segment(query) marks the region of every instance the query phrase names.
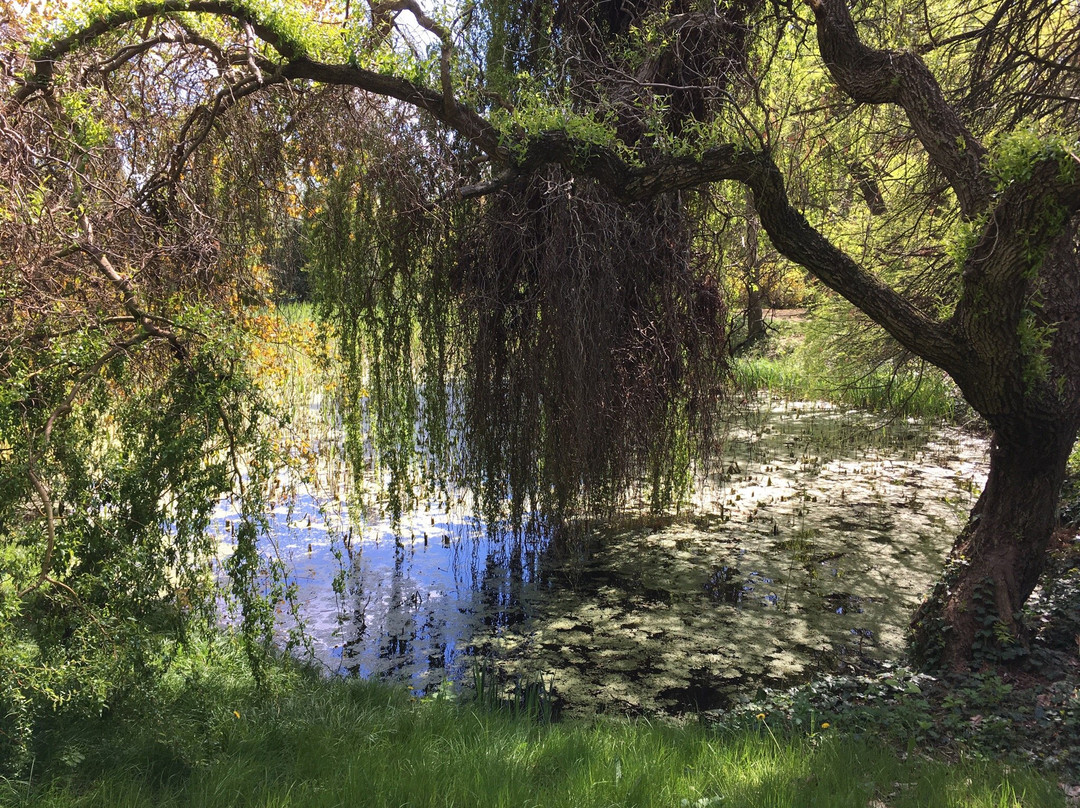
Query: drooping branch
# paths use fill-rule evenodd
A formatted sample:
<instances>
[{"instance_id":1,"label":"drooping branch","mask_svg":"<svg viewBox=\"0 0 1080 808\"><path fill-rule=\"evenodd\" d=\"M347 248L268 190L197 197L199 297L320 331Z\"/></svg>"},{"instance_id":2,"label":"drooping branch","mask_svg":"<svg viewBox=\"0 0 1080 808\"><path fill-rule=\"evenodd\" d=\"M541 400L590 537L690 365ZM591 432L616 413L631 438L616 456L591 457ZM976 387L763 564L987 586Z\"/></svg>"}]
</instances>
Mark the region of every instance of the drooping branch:
<instances>
[{"instance_id":1,"label":"drooping branch","mask_svg":"<svg viewBox=\"0 0 1080 808\"><path fill-rule=\"evenodd\" d=\"M137 291L133 282L116 270L106 254L95 242L92 226L84 213L79 216L79 223L84 237L79 246L82 251L88 255L108 282L119 292L124 308L137 321L144 332L167 343L178 360L186 363L188 353L186 348L175 332L158 324L146 311L139 301Z\"/></svg>"},{"instance_id":2,"label":"drooping branch","mask_svg":"<svg viewBox=\"0 0 1080 808\"><path fill-rule=\"evenodd\" d=\"M519 176L519 172L511 168L490 179L482 182L460 187L454 190L451 196L461 199L476 199L500 191L507 187Z\"/></svg>"},{"instance_id":3,"label":"drooping branch","mask_svg":"<svg viewBox=\"0 0 1080 808\"><path fill-rule=\"evenodd\" d=\"M142 187L136 197L136 204L142 204L162 188L174 189L183 173L188 161L209 135L218 119L244 98L266 88L284 81L280 75L264 75L260 72L237 83L220 90L209 104L198 105L181 126L179 136L170 156L168 168L157 173Z\"/></svg>"},{"instance_id":4,"label":"drooping branch","mask_svg":"<svg viewBox=\"0 0 1080 808\"><path fill-rule=\"evenodd\" d=\"M728 143L708 150L699 157L662 158L645 167L631 167L610 149L578 143L562 132L548 132L530 139L525 157L518 163L519 170L532 170L544 164L558 163L576 173L596 179L625 202L636 202L722 180L734 180L745 184L754 192L754 204L764 228L777 249L787 258L798 263L871 317L905 347L951 373L961 359L960 346L946 326L922 312L908 300L858 264L821 234L789 202L781 173L768 151L749 151Z\"/></svg>"},{"instance_id":5,"label":"drooping branch","mask_svg":"<svg viewBox=\"0 0 1080 808\"><path fill-rule=\"evenodd\" d=\"M559 129L526 137L522 156L513 160L512 165L521 172L534 171L545 165L558 164L575 174L596 179L623 202L640 202L664 194L697 187L724 180L737 180L743 177L747 163L755 158L757 153L732 144L724 144L705 150L701 155L658 159L645 166L634 166L622 158L614 149L577 140Z\"/></svg>"},{"instance_id":6,"label":"drooping branch","mask_svg":"<svg viewBox=\"0 0 1080 808\"><path fill-rule=\"evenodd\" d=\"M726 144L708 149L699 156L660 158L645 166L632 165L613 149L575 139L562 130L520 136L517 144L509 149L489 119L454 98L447 71L442 71L440 92L400 77L373 72L354 65L321 62L307 56L299 46L259 20L248 6L229 0L168 1L117 12L52 45L34 62L37 80L48 81L54 61L104 32L142 16L184 10L231 16L248 25L286 60L276 70L281 78L347 86L405 102L443 122L490 157L493 167L503 169L496 179L463 189L463 195L478 196L496 190L515 176L557 163L575 174L596 179L618 199L630 203L723 180L738 180L751 188L762 224L779 251L811 272L867 314L907 348L952 373L964 359L962 346L948 325L931 318L831 243L790 205L780 172L769 154ZM993 186L981 161L986 152L946 101L925 64L915 54L871 49L861 42L843 0L812 0L823 58L840 86L858 101L902 105L931 158L949 178L966 214L971 215L988 206ZM450 51L449 32L430 19L426 26L441 38L444 55ZM1076 210L1075 190L1061 186L1055 193L1070 210ZM382 11L419 10L408 0L381 5Z\"/></svg>"},{"instance_id":7,"label":"drooping branch","mask_svg":"<svg viewBox=\"0 0 1080 808\"><path fill-rule=\"evenodd\" d=\"M441 93L399 77L378 73L354 66L321 62L307 57L304 45L259 17L251 6L239 0L163 0L110 11L78 31L55 41L35 56L33 76L13 95L12 104L21 104L50 83L56 63L83 46L112 31L136 20L166 14L193 12L230 17L249 27L253 33L270 46L285 60L280 75L290 79L303 79L356 88L406 102L426 112L457 131L477 147L500 162L506 162L506 153L493 126L473 109L455 100L450 80L449 61L452 45L448 32L410 0L401 0L381 6L387 11L410 10L421 25L439 36L442 43L442 55L440 75Z\"/></svg>"},{"instance_id":8,"label":"drooping branch","mask_svg":"<svg viewBox=\"0 0 1080 808\"><path fill-rule=\"evenodd\" d=\"M469 106L452 99L448 107L444 94L402 78L375 72L358 67L320 62L304 57L300 57L290 61L282 70L282 76L292 79L304 79L333 85L354 87L377 95L398 99L432 115L435 119L449 126L498 163L507 164L510 156L501 142L498 130L485 118Z\"/></svg>"},{"instance_id":9,"label":"drooping branch","mask_svg":"<svg viewBox=\"0 0 1080 808\"><path fill-rule=\"evenodd\" d=\"M34 75L15 94L13 101L18 105L51 82L56 63L81 47L126 24L139 20L160 15L186 12L205 13L233 18L242 23L250 25L253 33L276 50L285 59L296 58L305 52L303 44L258 17L250 5L239 0L163 0L111 9L84 27L55 41L34 56Z\"/></svg>"},{"instance_id":10,"label":"drooping branch","mask_svg":"<svg viewBox=\"0 0 1080 808\"><path fill-rule=\"evenodd\" d=\"M878 104L894 103L903 108L916 134L926 150L931 162L943 172L956 194L963 214L971 219L990 204L993 187L984 167L985 147L969 130L955 110L946 100L936 79L919 56L912 52L874 49L861 42L845 0L808 0L817 20L817 36L822 58L839 87L856 102Z\"/></svg>"},{"instance_id":11,"label":"drooping branch","mask_svg":"<svg viewBox=\"0 0 1080 808\"><path fill-rule=\"evenodd\" d=\"M727 144L706 150L701 155L659 159L646 166L633 166L611 148L577 140L563 131L551 131L524 137L523 147L511 151L502 144L498 130L481 114L445 94L398 77L377 73L356 66L319 62L296 52L296 48L279 46L277 35L269 31L270 42L288 61L278 70L281 77L354 87L382 96L395 98L426 112L458 132L492 158L492 163L522 174L552 164L561 165L575 174L594 178L625 203L636 202L722 180L738 180L752 188L762 224L781 253L810 270L870 316L907 347L948 370L949 361L955 361L956 346L942 326L861 267L821 235L789 203L780 173L770 155ZM250 12L234 3L203 0L184 8L234 16L249 23L261 37L267 26L257 27ZM107 29L102 21L91 26L84 35L74 35L54 45L48 52L54 59ZM113 27L131 20L133 14L150 14L150 7L137 7L129 16L112 20ZM500 180L469 189L470 196L497 188ZM153 13L162 13L162 6L156 5Z\"/></svg>"}]
</instances>

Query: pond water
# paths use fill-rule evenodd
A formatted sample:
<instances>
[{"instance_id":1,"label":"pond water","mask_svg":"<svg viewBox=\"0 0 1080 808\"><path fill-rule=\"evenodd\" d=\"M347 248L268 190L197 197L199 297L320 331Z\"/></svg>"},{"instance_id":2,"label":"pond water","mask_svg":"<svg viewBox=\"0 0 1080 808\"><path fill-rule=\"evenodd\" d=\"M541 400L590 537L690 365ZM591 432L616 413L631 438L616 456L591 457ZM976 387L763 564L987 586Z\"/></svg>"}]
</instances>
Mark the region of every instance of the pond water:
<instances>
[{"instance_id":1,"label":"pond water","mask_svg":"<svg viewBox=\"0 0 1080 808\"><path fill-rule=\"evenodd\" d=\"M823 405L763 399L730 422L724 459L677 515L636 516L582 530L583 539L568 542L490 534L467 515L452 513L434 503L407 516L395 530L388 520L353 524L340 497L321 498L301 490L269 515L271 530L263 551L284 561L296 587L312 656L334 673L398 680L426 693L447 680L469 684L479 663L511 681L545 681L564 712L674 713L724 708L737 692L798 682L821 667L834 669L853 656L890 657L901 653L907 618L940 571L944 555L980 490L987 467L984 441L959 430L877 417ZM223 503L215 521L225 547L232 513Z\"/></svg>"}]
</instances>

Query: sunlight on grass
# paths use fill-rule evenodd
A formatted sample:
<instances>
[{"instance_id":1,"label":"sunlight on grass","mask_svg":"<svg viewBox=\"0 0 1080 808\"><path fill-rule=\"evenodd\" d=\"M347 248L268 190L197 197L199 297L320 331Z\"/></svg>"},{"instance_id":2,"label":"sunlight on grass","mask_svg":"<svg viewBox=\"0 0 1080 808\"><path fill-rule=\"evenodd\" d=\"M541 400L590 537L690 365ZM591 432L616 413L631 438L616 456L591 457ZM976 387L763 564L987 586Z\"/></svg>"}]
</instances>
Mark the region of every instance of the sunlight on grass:
<instances>
[{"instance_id":1,"label":"sunlight on grass","mask_svg":"<svg viewBox=\"0 0 1080 808\"><path fill-rule=\"evenodd\" d=\"M662 806L669 808L790 807L912 808L916 806L972 806L976 808L1024 808L1066 805L1054 783L1035 772L984 761L935 762L915 755L905 758L871 739L828 735L771 737L757 725L740 731L616 718L546 725L448 700L416 700L404 691L366 682L333 680L283 673L271 684L272 696L262 696L234 667L218 668L219 662L167 684L154 715L84 727L82 737L58 739L57 748L79 746L86 758L74 767L43 759L40 770L67 773L31 783L7 783L0 803L24 808L80 806L216 806Z\"/></svg>"},{"instance_id":2,"label":"sunlight on grass","mask_svg":"<svg viewBox=\"0 0 1080 808\"><path fill-rule=\"evenodd\" d=\"M967 413L953 386L936 371L930 369L922 377L910 372L891 374L881 370L857 383L842 385L828 382L830 375L808 364L801 351L781 356L758 356L741 358L734 363L733 371L737 387L747 391L759 391L790 400L823 400L874 411L894 412L904 416L951 421L961 420Z\"/></svg>"},{"instance_id":3,"label":"sunlight on grass","mask_svg":"<svg viewBox=\"0 0 1080 808\"><path fill-rule=\"evenodd\" d=\"M812 720L813 733L792 734L762 718L740 729L606 717L593 721L546 724L446 698L415 699L406 691L371 682L316 678L286 664L269 670L269 680L257 688L239 654L225 644L183 650L154 690L145 694L144 712L58 725L48 732L32 777L0 783L0 805L15 808L218 806L516 806L662 806L666 808L916 808L1066 808L1064 796L1050 777L1033 769L962 757L948 762L900 753L873 737L851 735ZM281 424L279 455L293 460L290 483L313 485L329 498L344 497L348 482L340 441L336 382L327 362L333 351L302 308L262 313L250 360L278 397L275 404L291 416ZM795 398L827 397L807 386L807 374L792 363L760 358L741 362L736 370L745 385ZM942 405L931 397L916 403L923 415Z\"/></svg>"}]
</instances>

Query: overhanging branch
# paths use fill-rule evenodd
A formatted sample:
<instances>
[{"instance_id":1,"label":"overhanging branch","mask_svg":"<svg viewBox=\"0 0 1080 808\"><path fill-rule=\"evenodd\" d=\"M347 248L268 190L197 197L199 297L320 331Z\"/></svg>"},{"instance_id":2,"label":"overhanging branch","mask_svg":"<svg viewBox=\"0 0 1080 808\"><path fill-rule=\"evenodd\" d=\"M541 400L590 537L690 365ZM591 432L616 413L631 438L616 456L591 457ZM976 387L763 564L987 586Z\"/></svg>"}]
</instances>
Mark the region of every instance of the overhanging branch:
<instances>
[{"instance_id":1,"label":"overhanging branch","mask_svg":"<svg viewBox=\"0 0 1080 808\"><path fill-rule=\"evenodd\" d=\"M276 50L286 61L304 54L303 45L272 27L256 16L247 4L225 0L162 0L158 2L141 3L128 7L112 9L82 28L53 42L34 57L34 76L14 94L13 102L19 104L48 85L52 78L55 63L79 48L128 23L159 15L188 12L230 17L242 23L250 25L253 33Z\"/></svg>"},{"instance_id":2,"label":"overhanging branch","mask_svg":"<svg viewBox=\"0 0 1080 808\"><path fill-rule=\"evenodd\" d=\"M952 373L962 349L946 325L931 318L831 243L789 204L782 177L770 154L724 143L698 155L659 159L645 166L633 165L611 147L576 140L562 130L522 136L509 149L498 130L480 113L455 99L447 86L448 73L443 70L441 92L396 76L373 72L357 66L319 62L304 54L301 47L256 19L250 9L228 0L168 0L115 13L52 45L35 63L38 79L47 80L55 60L98 35L141 16L180 11L197 11L233 17L248 25L283 57L279 77L352 87L405 102L431 115L487 154L504 173L493 180L460 190L462 196L478 196L493 191L515 173L533 171L547 164L560 164L576 175L594 178L622 201L631 203L724 180L736 180L753 189L754 203L766 231L781 254L803 266L867 314L907 348ZM914 55L872 50L861 43L842 0L813 0L823 55L840 84L858 100L901 103L934 159L951 179L966 211L978 210L989 197L988 181L978 160L984 151L945 102L926 66ZM398 0L381 8L415 11L407 0ZM449 34L435 23L445 54L449 53Z\"/></svg>"},{"instance_id":3,"label":"overhanging branch","mask_svg":"<svg viewBox=\"0 0 1080 808\"><path fill-rule=\"evenodd\" d=\"M954 375L964 358L963 346L947 325L929 316L873 274L864 269L811 225L789 202L781 173L769 153L762 151L746 162L743 175L739 179L753 191L753 202L763 226L777 250L790 260L804 267L827 286L841 295L882 327L904 347Z\"/></svg>"}]
</instances>

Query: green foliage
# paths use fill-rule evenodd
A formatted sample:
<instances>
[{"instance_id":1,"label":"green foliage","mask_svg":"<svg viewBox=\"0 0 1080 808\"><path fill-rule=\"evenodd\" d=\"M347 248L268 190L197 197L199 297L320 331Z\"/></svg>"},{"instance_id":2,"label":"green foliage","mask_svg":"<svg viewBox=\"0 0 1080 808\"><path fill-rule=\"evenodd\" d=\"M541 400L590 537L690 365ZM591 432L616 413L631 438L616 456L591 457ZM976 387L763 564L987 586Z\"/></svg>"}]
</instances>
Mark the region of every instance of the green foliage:
<instances>
[{"instance_id":1,"label":"green foliage","mask_svg":"<svg viewBox=\"0 0 1080 808\"><path fill-rule=\"evenodd\" d=\"M440 241L446 239L454 219L427 215L419 203L424 190L403 177L417 153L390 153L379 159L363 160L340 168L317 194L320 213L311 226L313 279L323 316L333 323L348 371L345 394L347 452L358 479L372 473L379 479L386 478L384 508L398 518L420 492L439 493L448 474L452 391L447 385L448 372L456 360L451 337L459 327L457 309L450 292L447 257L438 253Z\"/></svg>"},{"instance_id":2,"label":"green foliage","mask_svg":"<svg viewBox=\"0 0 1080 808\"><path fill-rule=\"evenodd\" d=\"M982 808L1065 805L1055 781L1025 766L1005 765L964 754L948 762L897 753L868 731L827 721L824 713L814 713L812 725L787 725L776 712L738 728L613 719L588 723L539 724L525 716L461 705L444 698L419 699L376 683L333 680L275 668L269 687L257 687L234 653L221 645L208 649L193 648L181 655L143 710L58 731L33 780L0 782L0 800L19 808L107 805L116 808L140 806L409 805L680 806L819 806L859 808L883 799L896 808L931 805ZM879 683L898 701L919 697L906 674L895 672L900 687ZM855 686L843 691L833 684L832 692L858 698Z\"/></svg>"},{"instance_id":3,"label":"green foliage","mask_svg":"<svg viewBox=\"0 0 1080 808\"><path fill-rule=\"evenodd\" d=\"M961 271L972 251L984 233L988 219L985 214L973 219L958 219L954 225L951 235L945 242L944 247L956 270Z\"/></svg>"},{"instance_id":4,"label":"green foliage","mask_svg":"<svg viewBox=\"0 0 1080 808\"><path fill-rule=\"evenodd\" d=\"M1051 371L1049 351L1057 325L1041 322L1032 308L1025 308L1021 314L1017 329L1021 357L1023 362L1022 376L1026 391L1032 392L1049 379Z\"/></svg>"},{"instance_id":5,"label":"green foliage","mask_svg":"<svg viewBox=\"0 0 1080 808\"><path fill-rule=\"evenodd\" d=\"M972 645L972 657L975 664L998 665L1009 663L1027 655L1028 650L1012 630L999 611L995 596L995 585L991 579L984 579L975 586L971 598L971 608L975 623L975 633ZM1017 620L1022 616L1018 614L1004 616Z\"/></svg>"},{"instance_id":6,"label":"green foliage","mask_svg":"<svg viewBox=\"0 0 1080 808\"><path fill-rule=\"evenodd\" d=\"M107 126L94 114L94 106L100 102L100 98L96 98L96 94L87 89L61 95L59 101L67 118L71 121L77 143L81 148L89 150L105 146L110 136Z\"/></svg>"},{"instance_id":7,"label":"green foliage","mask_svg":"<svg viewBox=\"0 0 1080 808\"><path fill-rule=\"evenodd\" d=\"M1080 442L1074 448L1068 460L1066 481L1063 486L1061 501L1061 516L1063 524L1073 526L1080 525Z\"/></svg>"},{"instance_id":8,"label":"green foliage","mask_svg":"<svg viewBox=\"0 0 1080 808\"><path fill-rule=\"evenodd\" d=\"M387 508L397 517L425 487L447 496L450 480L468 483L491 521L507 515L517 528L532 510L563 517L581 503L607 506L646 478L655 511L676 502L713 437L711 418L726 362L716 270L698 260L683 197L617 211L602 190L552 169L476 206L430 204L463 179L479 179L469 146L410 121L397 129L375 123L356 140L333 140L328 170L305 186L323 210L309 232L321 289L349 366L349 450L356 472L385 483ZM103 328L59 314L45 330L12 328L19 341L0 347L0 523L2 708L14 728L0 739L13 768L25 768L41 718L50 708L92 718L167 670L178 645L213 620L212 547L205 535L210 505L223 493L238 489L244 516L228 566L249 660L261 676L273 611L260 592L263 569L256 547L260 493L270 473L257 429L268 413L211 316L153 310L208 338L180 363L168 357L169 346L111 342ZM509 58L491 71L492 87L511 96L512 107L492 114L507 146L522 160L530 137L557 129L582 145L582 160L605 148L632 162L657 154L695 157L722 139L759 140L779 154L794 199L834 242L913 295L924 310L941 315L955 298L956 273L921 259L946 242L955 200L939 191L910 138L896 138L890 111L841 110L825 85L805 19L795 15L746 45L741 40L686 47L684 55L720 53L716 63L689 65L682 79L714 94L694 109L680 108L660 67L686 43L664 25L666 6L608 21L592 18L575 31L541 2L529 23L513 22L509 5L490 3L490 52L527 43L548 55ZM343 59L430 86L436 50L411 58L371 44L361 24L340 33L314 23L293 4L234 0L225 10L255 21L287 53ZM131 201L124 188L110 185L103 204L152 213L167 223L147 238L143 254L173 251L163 233L215 224L195 249L273 239L259 228L219 226L244 200L244 186L275 180L283 197L305 180L254 162L244 171L210 177L219 206L176 225L196 196L170 190L172 207ZM852 349L811 372L832 379L869 357L840 389L865 405L899 393L906 406L941 377L909 372L896 352ZM990 164L1000 191L1026 181L1041 160L1075 171L1070 143L1020 130L999 141ZM55 155L102 150L112 136L90 93L60 93L66 126ZM54 250L68 258L70 214L84 211L84 190L53 196L44 182L24 189L28 218L60 220ZM1049 380L1048 347L1053 332L1030 302L1017 331L1028 392ZM118 23L134 16L135 0L86 3L47 33L36 54L93 19ZM707 805L720 795L713 784L686 794L660 782L651 794L621 781L621 762L608 801L682 800ZM1017 649L983 591L979 651L994 662ZM948 251L958 267L984 232L978 223L960 225ZM889 223L872 229L865 183L881 180ZM902 22L891 21L875 35L894 45L920 41ZM99 176L133 178L159 170L152 155L144 167L115 163ZM210 36L237 31L236 20L184 17ZM139 133L173 147L167 114ZM458 61L453 70L474 100L479 72ZM1032 233L1026 273L1033 279L1045 247ZM740 13L735 5L730 28L751 31L759 17ZM1066 213L1048 202L1042 226L1054 231ZM295 144L293 121L261 132ZM760 362L745 374L760 385L776 368ZM149 276L155 272L135 256L128 269ZM77 767L82 753L72 748L59 760ZM251 255L221 270L252 270Z\"/></svg>"},{"instance_id":9,"label":"green foliage","mask_svg":"<svg viewBox=\"0 0 1080 808\"><path fill-rule=\"evenodd\" d=\"M538 87L530 74L522 73L515 77L518 84L517 104L512 110L496 109L491 113L491 121L501 132L501 145L509 149L519 163L528 157L530 137L550 132L564 133L584 148L595 146L612 150L624 159L633 162L633 153L617 136L613 110L594 109L586 113L577 113L565 98L551 102L542 88Z\"/></svg>"},{"instance_id":10,"label":"green foliage","mask_svg":"<svg viewBox=\"0 0 1080 808\"><path fill-rule=\"evenodd\" d=\"M997 140L991 153L989 167L999 191L1013 184L1025 182L1030 179L1036 165L1049 159L1058 163L1063 179L1068 179L1075 170L1075 157L1076 141L1060 134L1041 134L1033 128L1016 129Z\"/></svg>"},{"instance_id":11,"label":"green foliage","mask_svg":"<svg viewBox=\"0 0 1080 808\"><path fill-rule=\"evenodd\" d=\"M878 359L848 336L832 336L832 323L815 323L813 314L808 323L781 324L781 332L757 352L738 359L733 366L735 384L741 389L766 391L791 400L823 400L878 412L957 423L969 423L972 416L952 382L938 370L919 362L905 362L902 357L882 357Z\"/></svg>"},{"instance_id":12,"label":"green foliage","mask_svg":"<svg viewBox=\"0 0 1080 808\"><path fill-rule=\"evenodd\" d=\"M762 690L722 720L726 726L754 726L763 712L777 731L812 734L819 733L823 724L852 738L882 740L910 754L915 750L952 752L983 759L1033 763L1064 770L1067 777L1080 776L1073 750L1080 716L1080 695L1074 681L1063 680L1020 689L993 672L978 673L959 678L939 679L887 662L878 672L825 675L808 684L783 691Z\"/></svg>"},{"instance_id":13,"label":"green foliage","mask_svg":"<svg viewBox=\"0 0 1080 808\"><path fill-rule=\"evenodd\" d=\"M224 4L237 17L248 18L269 29L281 42L283 46L298 55L324 57L342 54L342 42L338 29L317 23L310 10L305 4L291 0L231 0ZM81 0L66 7L60 15L44 20L45 28L33 33L37 36L30 49L31 56L37 56L65 37L77 34L93 23L105 21L134 19L136 13L145 18L148 10L165 6L167 0ZM204 19L212 28L221 23L212 19Z\"/></svg>"},{"instance_id":14,"label":"green foliage","mask_svg":"<svg viewBox=\"0 0 1080 808\"><path fill-rule=\"evenodd\" d=\"M1075 153L1077 143L1064 136L1055 134L1041 136L1033 129L1020 129L1010 133L996 143L989 159L989 168L998 189L1002 191L1013 185L1029 181L1038 165L1049 162L1056 164L1060 179L1068 181L1075 175L1076 162ZM1038 218L1025 234L1024 278L1035 279L1053 239L1062 229L1069 216L1069 211L1057 200L1048 195L1036 200ZM1022 349L1027 357L1035 357L1036 353L1030 353L1022 340L1037 335L1021 331ZM1046 351L1038 351L1037 355L1044 355ZM1032 374L1044 368L1036 367Z\"/></svg>"},{"instance_id":15,"label":"green foliage","mask_svg":"<svg viewBox=\"0 0 1080 808\"><path fill-rule=\"evenodd\" d=\"M539 673L534 679L517 676L509 678L501 674L495 662L481 660L474 664L471 696L476 703L487 710L502 710L540 722L550 722L556 715L554 681ZM436 693L436 698L442 697L445 688ZM453 698L453 683L448 683Z\"/></svg>"},{"instance_id":16,"label":"green foliage","mask_svg":"<svg viewBox=\"0 0 1080 808\"><path fill-rule=\"evenodd\" d=\"M1040 667L1049 672L1062 672L1062 660L1055 655L1063 655L1066 661L1080 650L1080 547L1074 539L1070 547L1052 554L1040 586L1025 610L1025 624L1031 626L1036 640L1033 650L1033 656Z\"/></svg>"},{"instance_id":17,"label":"green foliage","mask_svg":"<svg viewBox=\"0 0 1080 808\"><path fill-rule=\"evenodd\" d=\"M217 500L241 486L236 453L250 447L243 504L245 529L257 529L260 424L266 413L250 381L237 366L242 343L234 332L188 310L185 323L212 335L180 365L150 346L99 364L97 357L108 354L100 333L91 328L51 340L43 353L20 350L18 364L6 364L5 395L0 404L0 444L6 457L0 467L0 593L0 707L12 729L0 731L0 768L24 770L38 746L34 728L47 713L90 717L137 697L167 666L179 642L216 626L216 583L210 570L217 548L205 531ZM237 576L232 589L244 615L243 633L250 643L266 646L270 629L259 581Z\"/></svg>"},{"instance_id":18,"label":"green foliage","mask_svg":"<svg viewBox=\"0 0 1080 808\"><path fill-rule=\"evenodd\" d=\"M634 487L648 488L658 510L678 500L687 487L697 447L711 445L707 425L714 412L725 369L723 302L711 276L693 277L688 254L689 234L669 207L622 210L593 183L568 181L557 169L483 205L429 204L434 188L448 181L453 146L435 136L418 145L414 123L400 122L397 129L356 133L366 159L338 166L307 201L320 212L311 224L312 270L323 313L334 325L349 370L345 412L350 457L356 474L383 482L385 510L397 517L421 494L441 496L467 488L478 512L492 525L506 518L515 529L563 519L579 508L608 509ZM412 169L423 161L430 167L422 176Z\"/></svg>"},{"instance_id":19,"label":"green foliage","mask_svg":"<svg viewBox=\"0 0 1080 808\"><path fill-rule=\"evenodd\" d=\"M931 368L920 367L911 368L884 366L845 376L837 372L823 371L817 362L807 365L807 358L798 356L776 357L751 356L737 361L734 366L735 380L740 388L766 391L790 400L827 401L873 411L957 423L967 423L972 414L959 398L956 390L949 380Z\"/></svg>"}]
</instances>

